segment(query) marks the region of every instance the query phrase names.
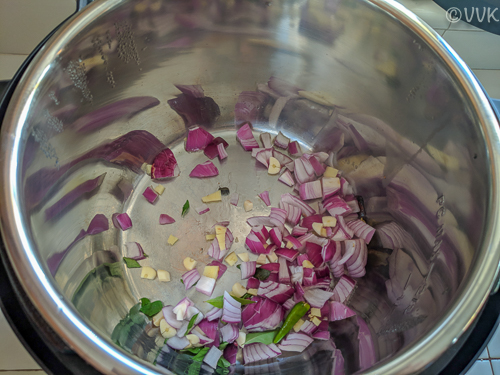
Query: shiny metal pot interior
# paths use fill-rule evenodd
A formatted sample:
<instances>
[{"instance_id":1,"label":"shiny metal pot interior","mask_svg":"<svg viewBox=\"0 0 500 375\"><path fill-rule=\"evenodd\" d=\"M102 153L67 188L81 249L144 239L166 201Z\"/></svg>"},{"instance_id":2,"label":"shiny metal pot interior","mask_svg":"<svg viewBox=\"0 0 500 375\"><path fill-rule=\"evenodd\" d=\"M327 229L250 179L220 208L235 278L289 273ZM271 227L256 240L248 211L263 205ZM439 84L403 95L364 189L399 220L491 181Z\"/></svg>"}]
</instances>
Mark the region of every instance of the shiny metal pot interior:
<instances>
[{"instance_id":1,"label":"shiny metal pot interior","mask_svg":"<svg viewBox=\"0 0 500 375\"><path fill-rule=\"evenodd\" d=\"M304 89L329 93L337 107L327 108L302 98L289 100L276 125L254 123L255 131L283 132L310 150L329 152L338 117L367 132L369 142L357 151L371 156L347 176L367 202L368 217L377 222L394 220L411 235L404 248L387 253L371 250L367 277L360 279L350 305L368 325L375 355L373 366L363 369L355 328L348 323L335 327L335 342L344 355L347 373L403 374L420 372L441 356L473 323L495 285L500 254L498 224L499 142L498 123L486 96L468 68L437 34L393 0L369 0L199 1L103 0L94 2L63 24L30 64L12 98L2 125L1 217L3 234L9 257L29 297L52 328L83 358L104 373L155 373L169 370L152 364L159 349L154 340L131 330L121 349L111 341L112 330L143 295L173 305L182 297L180 260L187 254L206 259L199 249L207 247L203 233L218 220L230 220L235 236L243 239L248 231L242 206L230 211L227 203L212 207L211 216L192 213L169 228L157 226L158 214L178 212L186 199L194 200L223 185L253 200L258 192L270 190L272 202L291 189L266 178L266 171L256 168L254 160L238 146L234 136L234 106L241 90L253 90L274 75ZM188 179L189 168L206 159L203 155L184 153L185 122L166 103L180 93L172 84L199 84L220 107L220 117L209 130L229 140L229 157L217 179L199 182ZM144 202L141 193L151 180L139 169L147 152L132 131L145 130L173 149L183 172L177 180L165 184L167 190L155 207ZM303 353L263 364L236 367L237 373L332 373L331 350L316 344ZM93 131L77 132L84 116L110 103L136 96L152 96L161 103L133 116L124 117ZM141 281L139 273L120 264L122 246L127 241L139 241L150 256L144 264L170 270L173 281L168 284ZM95 215L127 211L135 226L125 233L114 229L75 241ZM47 219L47 209L81 183L107 173L99 188ZM180 374L187 366L180 358L158 359L158 364ZM213 295L231 285L240 273L233 270ZM165 246L169 233L182 239L174 248ZM269 212L265 206L257 204L252 215ZM198 301L204 300L191 291L187 295ZM134 155L134 144L143 150Z\"/></svg>"}]
</instances>

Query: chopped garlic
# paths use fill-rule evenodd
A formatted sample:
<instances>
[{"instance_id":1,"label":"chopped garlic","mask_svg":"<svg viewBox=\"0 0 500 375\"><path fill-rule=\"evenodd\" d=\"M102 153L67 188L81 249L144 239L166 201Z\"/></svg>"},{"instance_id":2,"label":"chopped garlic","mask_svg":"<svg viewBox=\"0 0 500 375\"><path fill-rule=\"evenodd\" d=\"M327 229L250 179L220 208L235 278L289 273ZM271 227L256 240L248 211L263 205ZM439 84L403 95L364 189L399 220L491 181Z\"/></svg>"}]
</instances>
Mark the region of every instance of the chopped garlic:
<instances>
[{"instance_id":1,"label":"chopped garlic","mask_svg":"<svg viewBox=\"0 0 500 375\"><path fill-rule=\"evenodd\" d=\"M314 318L314 316L318 317L321 317L321 310L318 308L311 308L310 313Z\"/></svg>"},{"instance_id":2,"label":"chopped garlic","mask_svg":"<svg viewBox=\"0 0 500 375\"><path fill-rule=\"evenodd\" d=\"M265 254L260 254L257 259L257 264L262 265L267 264L267 258Z\"/></svg>"},{"instance_id":3,"label":"chopped garlic","mask_svg":"<svg viewBox=\"0 0 500 375\"><path fill-rule=\"evenodd\" d=\"M203 277L204 276L217 280L218 275L219 271L219 266L205 266L203 273Z\"/></svg>"},{"instance_id":4,"label":"chopped garlic","mask_svg":"<svg viewBox=\"0 0 500 375\"><path fill-rule=\"evenodd\" d=\"M325 216L323 217L322 218L322 222L324 227L335 227L337 223L337 219L335 217L329 216Z\"/></svg>"},{"instance_id":5,"label":"chopped garlic","mask_svg":"<svg viewBox=\"0 0 500 375\"><path fill-rule=\"evenodd\" d=\"M293 243L291 241L287 241L286 248L290 249L293 248Z\"/></svg>"},{"instance_id":6,"label":"chopped garlic","mask_svg":"<svg viewBox=\"0 0 500 375\"><path fill-rule=\"evenodd\" d=\"M148 164L146 167L146 171L147 175L151 176L152 170L152 165Z\"/></svg>"},{"instance_id":7,"label":"chopped garlic","mask_svg":"<svg viewBox=\"0 0 500 375\"><path fill-rule=\"evenodd\" d=\"M232 290L233 295L240 298L247 293L247 289L237 282L233 285Z\"/></svg>"},{"instance_id":8,"label":"chopped garlic","mask_svg":"<svg viewBox=\"0 0 500 375\"><path fill-rule=\"evenodd\" d=\"M323 228L323 224L321 223L316 223L316 222L312 224L312 227L314 231L317 235L321 236L321 231Z\"/></svg>"},{"instance_id":9,"label":"chopped garlic","mask_svg":"<svg viewBox=\"0 0 500 375\"><path fill-rule=\"evenodd\" d=\"M319 326L321 324L321 320L319 319L315 316L315 318L314 316L312 320L311 320L313 324L316 324L314 325Z\"/></svg>"},{"instance_id":10,"label":"chopped garlic","mask_svg":"<svg viewBox=\"0 0 500 375\"><path fill-rule=\"evenodd\" d=\"M233 252L232 253L228 255L225 259L225 262L229 264L230 266L234 266L234 265L238 260L238 259L237 255Z\"/></svg>"},{"instance_id":11,"label":"chopped garlic","mask_svg":"<svg viewBox=\"0 0 500 375\"><path fill-rule=\"evenodd\" d=\"M217 190L217 191L202 198L202 202L207 203L212 202L221 201L221 190Z\"/></svg>"},{"instance_id":12,"label":"chopped garlic","mask_svg":"<svg viewBox=\"0 0 500 375\"><path fill-rule=\"evenodd\" d=\"M269 260L269 262L274 263L278 262L278 258L274 251L271 252L271 253L267 255L267 257Z\"/></svg>"},{"instance_id":13,"label":"chopped garlic","mask_svg":"<svg viewBox=\"0 0 500 375\"><path fill-rule=\"evenodd\" d=\"M170 338L174 337L177 333L177 330L171 326L164 320L164 319L160 321L160 329L161 335L165 338Z\"/></svg>"},{"instance_id":14,"label":"chopped garlic","mask_svg":"<svg viewBox=\"0 0 500 375\"><path fill-rule=\"evenodd\" d=\"M209 241L210 241L216 238L216 235L214 234L207 234L206 236L206 240Z\"/></svg>"},{"instance_id":15,"label":"chopped garlic","mask_svg":"<svg viewBox=\"0 0 500 375\"><path fill-rule=\"evenodd\" d=\"M279 161L275 158L274 157L270 157L269 161L268 174L273 175L275 175L279 173L281 169L281 166Z\"/></svg>"},{"instance_id":16,"label":"chopped garlic","mask_svg":"<svg viewBox=\"0 0 500 375\"><path fill-rule=\"evenodd\" d=\"M169 282L171 280L170 278L170 274L168 271L164 270L158 270L157 273L159 281L165 282Z\"/></svg>"},{"instance_id":17,"label":"chopped garlic","mask_svg":"<svg viewBox=\"0 0 500 375\"><path fill-rule=\"evenodd\" d=\"M225 239L225 233L220 233L222 234L216 234L216 236L219 246L220 251L222 251L226 250Z\"/></svg>"},{"instance_id":18,"label":"chopped garlic","mask_svg":"<svg viewBox=\"0 0 500 375\"><path fill-rule=\"evenodd\" d=\"M215 229L216 234L225 234L227 230L227 228L225 226L217 225L216 224Z\"/></svg>"},{"instance_id":19,"label":"chopped garlic","mask_svg":"<svg viewBox=\"0 0 500 375\"><path fill-rule=\"evenodd\" d=\"M327 237L327 232L325 228L322 228L321 231L321 237Z\"/></svg>"},{"instance_id":20,"label":"chopped garlic","mask_svg":"<svg viewBox=\"0 0 500 375\"><path fill-rule=\"evenodd\" d=\"M178 238L172 235L170 235L167 241L169 243L167 244L174 245L178 240Z\"/></svg>"},{"instance_id":21,"label":"chopped garlic","mask_svg":"<svg viewBox=\"0 0 500 375\"><path fill-rule=\"evenodd\" d=\"M156 185L154 189L158 194L158 195L162 195L165 190L164 186L159 184L157 185Z\"/></svg>"},{"instance_id":22,"label":"chopped garlic","mask_svg":"<svg viewBox=\"0 0 500 375\"><path fill-rule=\"evenodd\" d=\"M153 280L155 279L157 274L155 270L151 267L146 266L141 268L141 278L146 279Z\"/></svg>"},{"instance_id":23,"label":"chopped garlic","mask_svg":"<svg viewBox=\"0 0 500 375\"><path fill-rule=\"evenodd\" d=\"M314 265L308 260L304 260L302 264L302 267L307 268L314 268Z\"/></svg>"},{"instance_id":24,"label":"chopped garlic","mask_svg":"<svg viewBox=\"0 0 500 375\"><path fill-rule=\"evenodd\" d=\"M293 329L295 332L299 332L301 327L305 322L303 319L299 319L295 325L294 324Z\"/></svg>"},{"instance_id":25,"label":"chopped garlic","mask_svg":"<svg viewBox=\"0 0 500 375\"><path fill-rule=\"evenodd\" d=\"M245 253L241 253L236 255L244 262L248 262L249 260L249 255L246 251Z\"/></svg>"},{"instance_id":26,"label":"chopped garlic","mask_svg":"<svg viewBox=\"0 0 500 375\"><path fill-rule=\"evenodd\" d=\"M246 212L248 212L252 210L253 208L253 204L250 200L246 200L244 203L244 208Z\"/></svg>"},{"instance_id":27,"label":"chopped garlic","mask_svg":"<svg viewBox=\"0 0 500 375\"><path fill-rule=\"evenodd\" d=\"M327 167L322 177L331 178L337 177L338 171L339 173L338 169L337 169L327 166Z\"/></svg>"},{"instance_id":28,"label":"chopped garlic","mask_svg":"<svg viewBox=\"0 0 500 375\"><path fill-rule=\"evenodd\" d=\"M241 331L239 331L239 334L237 339L236 340L237 344L241 347L243 347L246 340L246 333Z\"/></svg>"},{"instance_id":29,"label":"chopped garlic","mask_svg":"<svg viewBox=\"0 0 500 375\"><path fill-rule=\"evenodd\" d=\"M189 271L193 270L195 267L197 263L196 260L193 259L189 257L187 257L183 260L183 264L185 268Z\"/></svg>"},{"instance_id":30,"label":"chopped garlic","mask_svg":"<svg viewBox=\"0 0 500 375\"><path fill-rule=\"evenodd\" d=\"M251 294L252 295L257 296L258 294L258 289L255 289L251 288L253 289L248 289L247 293Z\"/></svg>"},{"instance_id":31,"label":"chopped garlic","mask_svg":"<svg viewBox=\"0 0 500 375\"><path fill-rule=\"evenodd\" d=\"M196 346L200 343L200 339L197 335L193 334L188 334L184 337L186 337L192 346Z\"/></svg>"},{"instance_id":32,"label":"chopped garlic","mask_svg":"<svg viewBox=\"0 0 500 375\"><path fill-rule=\"evenodd\" d=\"M161 320L164 319L163 313L161 309L160 312L155 315L152 317L152 321L154 326L159 327L160 325Z\"/></svg>"}]
</instances>

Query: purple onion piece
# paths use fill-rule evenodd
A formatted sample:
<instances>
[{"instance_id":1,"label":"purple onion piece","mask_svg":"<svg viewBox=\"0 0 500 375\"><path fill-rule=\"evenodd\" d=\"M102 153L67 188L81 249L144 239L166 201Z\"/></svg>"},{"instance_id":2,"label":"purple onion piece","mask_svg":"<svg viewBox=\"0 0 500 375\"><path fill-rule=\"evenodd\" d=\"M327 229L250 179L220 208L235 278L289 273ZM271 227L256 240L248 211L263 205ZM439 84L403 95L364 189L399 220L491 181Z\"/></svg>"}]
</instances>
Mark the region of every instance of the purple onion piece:
<instances>
[{"instance_id":1,"label":"purple onion piece","mask_svg":"<svg viewBox=\"0 0 500 375\"><path fill-rule=\"evenodd\" d=\"M209 132L198 126L191 126L188 130L185 147L186 151L191 152L203 150L214 138Z\"/></svg>"},{"instance_id":2,"label":"purple onion piece","mask_svg":"<svg viewBox=\"0 0 500 375\"><path fill-rule=\"evenodd\" d=\"M151 187L147 187L143 193L143 195L149 203L154 204L156 201L158 197L158 195Z\"/></svg>"},{"instance_id":3,"label":"purple onion piece","mask_svg":"<svg viewBox=\"0 0 500 375\"><path fill-rule=\"evenodd\" d=\"M204 150L204 154L210 159L213 159L219 155L218 149L218 145L221 143L225 145L224 146L226 149L229 145L223 138L219 137L218 137L213 140L206 146Z\"/></svg>"},{"instance_id":4,"label":"purple onion piece","mask_svg":"<svg viewBox=\"0 0 500 375\"><path fill-rule=\"evenodd\" d=\"M156 156L152 164L151 171L151 179L163 179L173 177L177 177L180 173L180 171L177 162L173 153L169 148L165 148Z\"/></svg>"},{"instance_id":5,"label":"purple onion piece","mask_svg":"<svg viewBox=\"0 0 500 375\"><path fill-rule=\"evenodd\" d=\"M197 269L193 269L193 270L187 272L182 275L182 280L184 284L186 290L190 289L195 283L199 281L201 276L200 275Z\"/></svg>"},{"instance_id":6,"label":"purple onion piece","mask_svg":"<svg viewBox=\"0 0 500 375\"><path fill-rule=\"evenodd\" d=\"M175 219L166 214L160 214L159 223L161 225L163 225L175 223Z\"/></svg>"},{"instance_id":7,"label":"purple onion piece","mask_svg":"<svg viewBox=\"0 0 500 375\"><path fill-rule=\"evenodd\" d=\"M197 165L191 172L189 176L191 177L202 178L211 177L219 175L219 172L216 166L210 161L206 161L206 162Z\"/></svg>"},{"instance_id":8,"label":"purple onion piece","mask_svg":"<svg viewBox=\"0 0 500 375\"><path fill-rule=\"evenodd\" d=\"M260 194L259 195L259 196L264 202L267 206L270 206L271 204L269 196L269 192L267 191L265 191Z\"/></svg>"}]
</instances>

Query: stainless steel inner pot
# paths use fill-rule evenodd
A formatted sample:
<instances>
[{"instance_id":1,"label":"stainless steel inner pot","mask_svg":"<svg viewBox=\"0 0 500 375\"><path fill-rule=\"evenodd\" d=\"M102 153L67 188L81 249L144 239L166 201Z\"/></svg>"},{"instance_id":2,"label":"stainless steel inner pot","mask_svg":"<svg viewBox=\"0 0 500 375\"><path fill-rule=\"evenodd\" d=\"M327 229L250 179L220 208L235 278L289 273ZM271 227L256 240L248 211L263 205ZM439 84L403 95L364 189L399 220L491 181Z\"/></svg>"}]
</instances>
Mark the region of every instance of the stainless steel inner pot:
<instances>
[{"instance_id":1,"label":"stainless steel inner pot","mask_svg":"<svg viewBox=\"0 0 500 375\"><path fill-rule=\"evenodd\" d=\"M272 203L291 189L271 179L237 143L234 134L234 106L241 91L254 89L273 75L305 90L327 92L336 106L324 106L300 97L291 97L276 124L254 123L254 131L283 132L309 150L329 152L339 123L350 124L366 139L362 145L351 141L341 153L350 157L345 176L365 198L368 218L375 224L394 222L406 232L392 251L383 251L380 237L375 238L366 278L360 279L350 305L368 325L367 342L373 344L373 358L364 358L358 343L357 328L347 321L335 327L333 336L344 357L346 373L405 374L420 372L437 360L474 322L496 284L500 253L498 227L499 139L498 122L484 92L464 62L434 31L396 2L388 0L190 0L176 1L103 0L94 2L63 24L31 62L12 98L2 125L1 228L12 264L26 292L45 320L79 355L105 374L183 372L187 365L172 353L161 352L155 367L153 363L160 348L138 323L121 341L122 349L111 338L114 328L141 296L176 304L184 294L179 279L182 272L181 261L187 254L207 262L205 231L218 220L230 220L235 237L240 239L234 248L243 250L243 239L249 230L244 218L270 211L255 196L263 190L270 190ZM166 102L180 94L173 84L199 84L220 108L220 117L208 130L229 140L229 156L218 177L204 182L188 178L192 166L207 159L201 154L184 153L185 122ZM166 191L155 206L147 204L141 194L151 180L139 167L152 156L153 149L144 130L175 151L182 173L175 181L164 183ZM245 367L237 365L236 373L332 373L331 349L317 343L301 354ZM223 185L256 203L254 212L246 214L241 206L230 211L229 202L211 206L211 215L198 216L193 210L182 220L179 213L185 200L195 201ZM137 270L125 268L121 261L124 242L139 241L150 257L143 264L171 271L171 283L141 280ZM113 228L95 235L82 236L95 214L103 214L110 220L115 212L129 212L134 227L125 233ZM160 103L135 114L132 106L108 118L96 115L102 107L138 95L156 98ZM105 174L100 184L61 210L52 207L75 187ZM157 226L158 214L167 213L179 219L173 226ZM239 271L232 269L214 296L239 278ZM170 233L181 239L174 247L165 245ZM201 304L204 299L191 290L186 294Z\"/></svg>"}]
</instances>

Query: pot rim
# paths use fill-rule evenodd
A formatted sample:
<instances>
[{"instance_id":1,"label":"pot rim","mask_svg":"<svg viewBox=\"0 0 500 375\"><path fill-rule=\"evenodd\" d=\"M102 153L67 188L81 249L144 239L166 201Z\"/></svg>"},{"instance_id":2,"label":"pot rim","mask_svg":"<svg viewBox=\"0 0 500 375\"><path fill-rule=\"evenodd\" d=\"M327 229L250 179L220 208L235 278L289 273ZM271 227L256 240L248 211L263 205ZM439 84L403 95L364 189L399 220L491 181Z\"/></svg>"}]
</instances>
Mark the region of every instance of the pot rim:
<instances>
[{"instance_id":1,"label":"pot rim","mask_svg":"<svg viewBox=\"0 0 500 375\"><path fill-rule=\"evenodd\" d=\"M65 342L80 356L100 371L106 373L123 373L154 374L167 371L140 360L132 360L127 353L117 347L107 338L93 331L81 317L69 301L63 296L54 280L47 276L34 250L36 246L28 231L29 225L22 213L23 207L20 176L17 170L22 161L19 157L23 139L23 127L37 84L41 81L60 50L84 27L94 20L109 12L122 2L121 0L108 0L94 2L67 20L35 57L21 79L13 95L6 113L1 131L1 163L0 184L4 189L0 191L0 208L1 230L10 261L25 291L42 316ZM390 358L379 362L364 373L370 374L401 374L418 372L441 356L471 326L482 310L498 279L500 255L500 233L499 228L500 207L498 195L493 193L499 189L500 175L500 131L499 124L487 96L469 68L450 46L431 28L415 15L394 0L362 0L372 4L400 22L417 35L444 61L467 95L479 119L478 125L483 133L489 159L489 181L491 188L487 199L488 205L487 222L479 253L474 264L470 269L466 285L461 285L454 302L450 306L447 313L435 324L434 329L409 346Z\"/></svg>"}]
</instances>

